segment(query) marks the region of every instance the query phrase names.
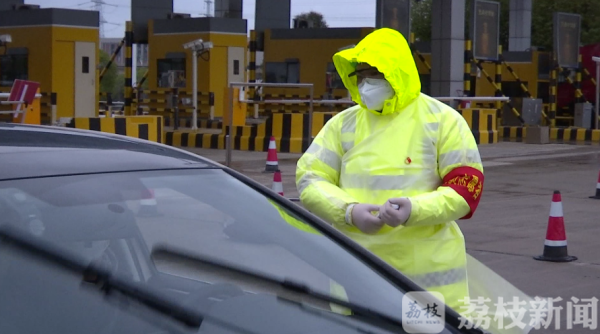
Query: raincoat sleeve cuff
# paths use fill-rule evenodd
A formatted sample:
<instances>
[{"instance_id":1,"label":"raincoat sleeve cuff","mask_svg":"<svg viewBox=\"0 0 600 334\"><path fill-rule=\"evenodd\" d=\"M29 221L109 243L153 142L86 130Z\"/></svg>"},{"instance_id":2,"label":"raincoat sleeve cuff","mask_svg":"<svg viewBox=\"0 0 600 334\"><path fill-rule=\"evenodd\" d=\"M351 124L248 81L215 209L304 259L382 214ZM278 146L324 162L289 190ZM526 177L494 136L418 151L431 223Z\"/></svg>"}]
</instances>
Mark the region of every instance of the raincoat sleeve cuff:
<instances>
[{"instance_id":1,"label":"raincoat sleeve cuff","mask_svg":"<svg viewBox=\"0 0 600 334\"><path fill-rule=\"evenodd\" d=\"M411 213L404 226L420 226L445 224L459 219L470 213L470 207L466 202L456 191L449 187L441 186L435 191L426 193L409 198L411 202Z\"/></svg>"}]
</instances>

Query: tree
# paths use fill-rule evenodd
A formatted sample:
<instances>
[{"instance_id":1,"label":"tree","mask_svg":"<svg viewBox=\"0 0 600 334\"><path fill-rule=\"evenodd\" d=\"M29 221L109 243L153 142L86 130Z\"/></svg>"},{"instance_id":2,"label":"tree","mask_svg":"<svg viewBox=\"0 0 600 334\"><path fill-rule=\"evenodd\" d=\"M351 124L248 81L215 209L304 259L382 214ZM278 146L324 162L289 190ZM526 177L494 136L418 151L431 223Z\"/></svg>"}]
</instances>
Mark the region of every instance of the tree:
<instances>
[{"instance_id":1,"label":"tree","mask_svg":"<svg viewBox=\"0 0 600 334\"><path fill-rule=\"evenodd\" d=\"M109 68L106 71L102 79L100 86L100 92L104 93L108 92L112 92L114 87L117 83L118 77L118 72L116 64L113 62ZM100 74L110 59L110 55L104 51L100 49L100 59L99 63L100 67Z\"/></svg>"},{"instance_id":2,"label":"tree","mask_svg":"<svg viewBox=\"0 0 600 334\"><path fill-rule=\"evenodd\" d=\"M309 11L311 12L306 12L297 15L293 18L299 21L304 20L308 22L309 26L309 27L318 28L327 28L328 26L322 14L319 13L314 11Z\"/></svg>"}]
</instances>

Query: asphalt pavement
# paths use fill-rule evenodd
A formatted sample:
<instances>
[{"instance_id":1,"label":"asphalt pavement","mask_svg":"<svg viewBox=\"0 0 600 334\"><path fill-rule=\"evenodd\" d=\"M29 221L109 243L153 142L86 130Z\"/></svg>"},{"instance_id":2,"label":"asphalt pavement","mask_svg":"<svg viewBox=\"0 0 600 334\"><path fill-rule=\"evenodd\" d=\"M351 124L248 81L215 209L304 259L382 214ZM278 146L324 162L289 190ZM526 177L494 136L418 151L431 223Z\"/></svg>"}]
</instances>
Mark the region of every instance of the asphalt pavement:
<instances>
[{"instance_id":1,"label":"asphalt pavement","mask_svg":"<svg viewBox=\"0 0 600 334\"><path fill-rule=\"evenodd\" d=\"M539 296L547 298L560 298L554 306L560 308L553 315L549 328L542 328L531 333L587 333L598 332L598 300L600 296L600 200L588 198L595 194L600 166L600 146L587 145L554 144L538 145L509 142L479 146L484 165L485 183L480 204L473 218L457 222L465 235L468 253L480 261L530 296ZM552 196L555 189L561 193L569 255L577 256L577 261L562 263L538 261L533 258L543 253ZM273 185L273 173L265 173L266 152L233 151L231 167L269 187ZM295 166L300 155L279 153L278 158L279 167L282 173L284 196L297 199L298 195L295 185ZM221 163L225 162L225 150L191 149L187 150ZM585 312L590 322L586 325L577 321L577 312ZM591 302L596 308L582 308L578 306Z\"/></svg>"}]
</instances>

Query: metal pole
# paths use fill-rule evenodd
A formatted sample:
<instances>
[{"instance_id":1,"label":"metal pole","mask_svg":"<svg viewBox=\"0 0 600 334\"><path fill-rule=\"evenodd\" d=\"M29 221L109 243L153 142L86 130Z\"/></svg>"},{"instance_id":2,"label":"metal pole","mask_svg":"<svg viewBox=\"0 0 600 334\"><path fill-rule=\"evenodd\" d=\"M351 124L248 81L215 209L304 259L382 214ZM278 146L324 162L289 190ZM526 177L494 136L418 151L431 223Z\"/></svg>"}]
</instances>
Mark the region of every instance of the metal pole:
<instances>
[{"instance_id":1,"label":"metal pole","mask_svg":"<svg viewBox=\"0 0 600 334\"><path fill-rule=\"evenodd\" d=\"M228 120L229 126L228 131L228 135L226 139L227 146L226 149L226 166L230 168L231 160L231 141L233 121L232 122L233 116L233 85L230 84L229 87L229 112L228 110L229 116L229 122Z\"/></svg>"},{"instance_id":2,"label":"metal pole","mask_svg":"<svg viewBox=\"0 0 600 334\"><path fill-rule=\"evenodd\" d=\"M312 145L312 137L313 139L312 133L312 129L313 111L313 107L314 91L314 87L312 84L310 87L310 93L309 112L308 136L309 135L308 141L309 147L311 143Z\"/></svg>"},{"instance_id":3,"label":"metal pole","mask_svg":"<svg viewBox=\"0 0 600 334\"><path fill-rule=\"evenodd\" d=\"M173 88L173 93L172 100L174 111L174 130L177 130L179 125L179 110L178 106L179 102L178 97L178 88Z\"/></svg>"},{"instance_id":4,"label":"metal pole","mask_svg":"<svg viewBox=\"0 0 600 334\"><path fill-rule=\"evenodd\" d=\"M193 57L193 93L192 91L193 97L193 111L192 130L196 130L197 128L197 111L198 107L197 94L198 89L197 88L197 52L195 48L192 53Z\"/></svg>"},{"instance_id":5,"label":"metal pole","mask_svg":"<svg viewBox=\"0 0 600 334\"><path fill-rule=\"evenodd\" d=\"M597 84L596 84L595 115L595 129L599 129L599 124L598 120L599 116L600 88L600 62L596 62L596 80Z\"/></svg>"}]
</instances>

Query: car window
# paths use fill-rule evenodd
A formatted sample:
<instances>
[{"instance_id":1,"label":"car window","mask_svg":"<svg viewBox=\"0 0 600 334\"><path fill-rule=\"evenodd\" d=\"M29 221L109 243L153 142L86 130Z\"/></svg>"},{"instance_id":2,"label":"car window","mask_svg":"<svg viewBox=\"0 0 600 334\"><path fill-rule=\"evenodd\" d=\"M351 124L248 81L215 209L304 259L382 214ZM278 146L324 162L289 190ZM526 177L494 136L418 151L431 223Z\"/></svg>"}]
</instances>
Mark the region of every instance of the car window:
<instances>
[{"instance_id":1,"label":"car window","mask_svg":"<svg viewBox=\"0 0 600 334\"><path fill-rule=\"evenodd\" d=\"M292 212L285 209L223 171L216 169L153 171L70 176L6 181L0 183L0 222L16 225L40 237L51 240L91 261L105 265L117 274L139 282L152 282L155 277L165 274L183 279L211 284L226 281L249 293L274 292L272 287L256 284L242 277L230 277L223 275L213 268L192 268L177 262L150 262L149 253L155 246L164 245L176 247L194 254L200 254L282 278L290 278L308 285L314 290L340 297L400 319L403 293L333 241L319 233ZM317 305L330 310L331 305Z\"/></svg>"}]
</instances>

